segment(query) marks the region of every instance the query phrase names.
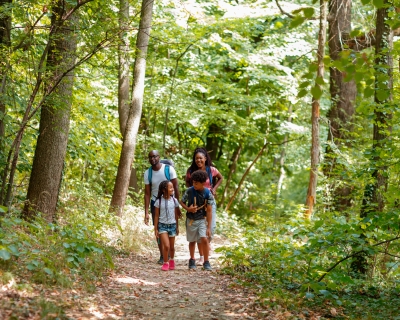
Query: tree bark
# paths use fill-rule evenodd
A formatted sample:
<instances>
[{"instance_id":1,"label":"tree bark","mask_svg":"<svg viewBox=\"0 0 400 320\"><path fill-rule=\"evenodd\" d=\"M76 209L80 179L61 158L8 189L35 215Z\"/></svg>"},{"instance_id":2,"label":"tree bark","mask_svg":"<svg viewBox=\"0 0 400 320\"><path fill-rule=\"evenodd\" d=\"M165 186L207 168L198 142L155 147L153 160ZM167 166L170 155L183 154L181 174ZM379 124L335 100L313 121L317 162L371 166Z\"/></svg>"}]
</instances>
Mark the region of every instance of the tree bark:
<instances>
[{"instance_id":1,"label":"tree bark","mask_svg":"<svg viewBox=\"0 0 400 320\"><path fill-rule=\"evenodd\" d=\"M391 132L391 127L392 109L390 105L392 100L393 78L393 59L392 55L393 43L393 32L387 23L388 19L388 12L394 8L388 6L389 2L385 0L384 5L388 7L378 9L376 21L376 39L375 52L376 56L375 65L375 101L376 105L374 111L375 119L373 127L373 137L372 154L374 155L372 159L372 167L375 168L372 174L374 182L366 186L361 213L361 217L365 217L370 210L382 212L385 206L384 193L387 189L388 177L387 165L381 165L380 150L385 149Z\"/></svg>"},{"instance_id":2,"label":"tree bark","mask_svg":"<svg viewBox=\"0 0 400 320\"><path fill-rule=\"evenodd\" d=\"M113 194L110 206L110 210L115 212L119 215L121 215L126 200L134 155L136 145L136 141L142 110L145 77L146 61L152 18L153 4L154 0L143 0L142 5L140 22L136 45L137 51L134 67L134 82L133 86L132 99L125 131L116 180L114 186Z\"/></svg>"},{"instance_id":3,"label":"tree bark","mask_svg":"<svg viewBox=\"0 0 400 320\"><path fill-rule=\"evenodd\" d=\"M212 160L216 160L218 157L219 152L220 148L220 139L217 135L216 137L215 134L220 134L222 130L221 129L217 124L210 124L206 140L206 148Z\"/></svg>"},{"instance_id":4,"label":"tree bark","mask_svg":"<svg viewBox=\"0 0 400 320\"><path fill-rule=\"evenodd\" d=\"M25 218L31 218L38 212L42 212L48 222L53 221L58 199L59 191L62 179L62 174L67 147L72 99L72 93L74 78L74 71L70 71L63 79L53 93L44 104L41 111L39 134L37 142L24 212ZM77 45L77 39L74 29L77 24L78 17L76 12L71 15L67 21L63 22L63 16L71 8L64 0L59 0L55 5L52 18L52 25L60 25L57 30L49 40L51 42L47 59L47 66L53 73L53 80L70 68L75 65L75 56Z\"/></svg>"},{"instance_id":5,"label":"tree bark","mask_svg":"<svg viewBox=\"0 0 400 320\"><path fill-rule=\"evenodd\" d=\"M261 149L258 153L254 160L252 162L248 167L242 177L234 193L230 199L225 209L225 211L228 211L230 208L233 202L240 190L242 185L245 180L251 169L257 161L262 155L267 148L267 147L269 143L270 142L266 141Z\"/></svg>"},{"instance_id":6,"label":"tree bark","mask_svg":"<svg viewBox=\"0 0 400 320\"><path fill-rule=\"evenodd\" d=\"M319 159L320 154L319 153L320 144L319 139L319 128L320 106L320 97L313 95L312 106L312 115L311 119L312 123L312 136L311 159L310 177L306 200L306 205L305 218L310 219L312 215L314 205L316 201L316 190L318 173ZM315 88L322 92L322 86L317 82L323 80L324 72L324 64L323 60L325 52L326 32L326 28L327 4L325 0L320 0L320 27L318 39L317 62L318 60L317 79L315 84Z\"/></svg>"},{"instance_id":7,"label":"tree bark","mask_svg":"<svg viewBox=\"0 0 400 320\"><path fill-rule=\"evenodd\" d=\"M10 34L11 28L11 17L4 15L0 20L0 163L5 163L6 161L5 156L6 152L5 135L5 126L4 119L6 112L6 106L5 102L3 98L5 91L7 81L8 57L7 57L9 46L10 48L11 42ZM0 0L0 8L12 3L12 0ZM0 185L3 185L2 181L4 174L4 167L2 164L0 167ZM2 188L0 192L0 204L3 203L3 194L4 188Z\"/></svg>"},{"instance_id":8,"label":"tree bark","mask_svg":"<svg viewBox=\"0 0 400 320\"><path fill-rule=\"evenodd\" d=\"M334 67L330 67L330 91L332 104L327 116L329 120L328 143L326 150L324 172L327 176L336 178L333 188L333 196L334 206L337 211L342 211L351 206L351 182L340 176L335 172L344 171L337 162L337 156L333 150L331 144L338 146L345 145L350 146L348 139L353 129L353 118L355 110L354 105L357 92L356 82L353 80L345 82L343 73ZM351 29L351 0L331 0L329 4L329 15L330 19L329 28L329 36L328 41L330 58L334 61L340 59L340 53L343 51L344 35L349 34Z\"/></svg>"},{"instance_id":9,"label":"tree bark","mask_svg":"<svg viewBox=\"0 0 400 320\"><path fill-rule=\"evenodd\" d=\"M243 146L241 141L235 150L231 158L231 162L229 166L229 170L228 175L225 186L221 201L221 205L223 205L228 194L228 192L231 180L234 173L236 171L237 163L239 159Z\"/></svg>"}]
</instances>

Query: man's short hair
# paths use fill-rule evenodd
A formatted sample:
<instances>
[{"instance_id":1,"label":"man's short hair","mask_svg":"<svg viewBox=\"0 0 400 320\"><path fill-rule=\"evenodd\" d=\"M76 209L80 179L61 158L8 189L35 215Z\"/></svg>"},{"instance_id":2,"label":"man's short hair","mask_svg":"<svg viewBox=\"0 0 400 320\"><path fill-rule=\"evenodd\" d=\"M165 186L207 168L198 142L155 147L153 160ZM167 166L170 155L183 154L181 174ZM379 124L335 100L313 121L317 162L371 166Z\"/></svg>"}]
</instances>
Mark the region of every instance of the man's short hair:
<instances>
[{"instance_id":1,"label":"man's short hair","mask_svg":"<svg viewBox=\"0 0 400 320\"><path fill-rule=\"evenodd\" d=\"M191 177L192 181L201 182L199 183L204 183L206 182L208 178L208 174L205 171L199 170L192 172Z\"/></svg>"}]
</instances>

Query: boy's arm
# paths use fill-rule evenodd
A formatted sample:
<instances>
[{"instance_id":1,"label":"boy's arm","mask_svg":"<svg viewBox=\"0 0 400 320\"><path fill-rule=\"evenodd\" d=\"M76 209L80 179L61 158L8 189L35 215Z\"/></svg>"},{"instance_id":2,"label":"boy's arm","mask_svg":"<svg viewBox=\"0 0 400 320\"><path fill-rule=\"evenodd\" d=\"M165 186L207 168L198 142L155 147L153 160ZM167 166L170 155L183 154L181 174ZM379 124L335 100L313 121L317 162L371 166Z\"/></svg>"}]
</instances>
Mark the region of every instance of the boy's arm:
<instances>
[{"instance_id":1,"label":"boy's arm","mask_svg":"<svg viewBox=\"0 0 400 320\"><path fill-rule=\"evenodd\" d=\"M181 206L186 210L191 213L195 213L197 210L197 205L195 206L193 206L193 203L189 208L184 202L180 201Z\"/></svg>"},{"instance_id":2,"label":"boy's arm","mask_svg":"<svg viewBox=\"0 0 400 320\"><path fill-rule=\"evenodd\" d=\"M159 237L158 228L159 215L160 209L157 207L155 207L155 213L154 226L154 230L155 236L158 238Z\"/></svg>"}]
</instances>

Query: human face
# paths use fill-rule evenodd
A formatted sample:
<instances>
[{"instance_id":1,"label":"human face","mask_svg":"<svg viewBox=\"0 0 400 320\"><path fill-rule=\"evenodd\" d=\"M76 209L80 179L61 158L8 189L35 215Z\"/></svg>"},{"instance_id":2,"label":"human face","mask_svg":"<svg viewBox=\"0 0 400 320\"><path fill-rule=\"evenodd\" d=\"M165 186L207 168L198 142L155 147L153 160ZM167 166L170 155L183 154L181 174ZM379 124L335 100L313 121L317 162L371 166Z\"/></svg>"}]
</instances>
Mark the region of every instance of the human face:
<instances>
[{"instance_id":1,"label":"human face","mask_svg":"<svg viewBox=\"0 0 400 320\"><path fill-rule=\"evenodd\" d=\"M198 191L202 191L204 188L204 183L199 182L197 181L193 181L193 185L194 189Z\"/></svg>"},{"instance_id":2,"label":"human face","mask_svg":"<svg viewBox=\"0 0 400 320\"><path fill-rule=\"evenodd\" d=\"M195 162L197 166L199 169L203 169L205 168L206 158L204 154L199 152L195 156Z\"/></svg>"},{"instance_id":3,"label":"human face","mask_svg":"<svg viewBox=\"0 0 400 320\"><path fill-rule=\"evenodd\" d=\"M168 196L172 196L174 193L174 188L172 183L170 182L169 182L167 187L168 195Z\"/></svg>"},{"instance_id":4,"label":"human face","mask_svg":"<svg viewBox=\"0 0 400 320\"><path fill-rule=\"evenodd\" d=\"M157 164L159 161L159 157L160 157L157 151L151 151L148 156L149 162L152 166Z\"/></svg>"}]
</instances>

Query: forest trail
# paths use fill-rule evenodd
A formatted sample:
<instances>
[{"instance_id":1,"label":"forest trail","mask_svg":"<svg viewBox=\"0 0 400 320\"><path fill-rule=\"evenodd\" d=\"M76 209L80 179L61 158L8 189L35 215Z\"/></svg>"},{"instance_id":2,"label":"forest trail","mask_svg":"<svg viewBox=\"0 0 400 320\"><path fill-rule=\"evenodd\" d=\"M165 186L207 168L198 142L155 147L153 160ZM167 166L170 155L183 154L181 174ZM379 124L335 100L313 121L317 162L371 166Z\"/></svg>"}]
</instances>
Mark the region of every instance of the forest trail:
<instances>
[{"instance_id":1,"label":"forest trail","mask_svg":"<svg viewBox=\"0 0 400 320\"><path fill-rule=\"evenodd\" d=\"M256 296L244 288L235 284L232 278L218 273L217 253L213 252L210 261L213 268L212 272L202 270L200 265L195 271L188 271L188 246L184 235L177 236L176 251L176 269L168 272L161 271L161 266L155 263L159 255L154 251L151 255L145 256L132 255L128 257L119 257L115 262L115 268L105 281L98 283L95 293L86 295L84 299L80 299L78 304L67 312L67 316L77 319L189 319L277 319L268 315L269 311L262 310L255 304ZM224 244L223 238L216 237L213 249Z\"/></svg>"}]
</instances>

